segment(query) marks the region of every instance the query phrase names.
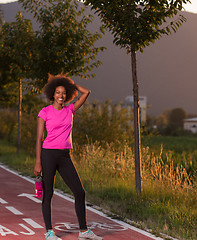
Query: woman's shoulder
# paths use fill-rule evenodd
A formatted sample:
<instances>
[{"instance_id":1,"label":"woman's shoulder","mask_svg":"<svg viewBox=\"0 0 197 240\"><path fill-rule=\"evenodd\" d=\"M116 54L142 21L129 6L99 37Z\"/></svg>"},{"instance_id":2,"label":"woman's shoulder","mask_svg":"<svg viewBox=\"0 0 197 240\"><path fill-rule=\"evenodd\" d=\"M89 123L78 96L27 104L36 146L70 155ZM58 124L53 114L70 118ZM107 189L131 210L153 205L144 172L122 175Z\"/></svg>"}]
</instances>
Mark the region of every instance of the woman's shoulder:
<instances>
[{"instance_id":1,"label":"woman's shoulder","mask_svg":"<svg viewBox=\"0 0 197 240\"><path fill-rule=\"evenodd\" d=\"M49 105L44 107L40 110L43 111L50 111L52 107L52 105Z\"/></svg>"},{"instance_id":2,"label":"woman's shoulder","mask_svg":"<svg viewBox=\"0 0 197 240\"><path fill-rule=\"evenodd\" d=\"M66 110L70 110L73 114L74 112L74 104L72 102L71 104L64 106L65 111Z\"/></svg>"},{"instance_id":3,"label":"woman's shoulder","mask_svg":"<svg viewBox=\"0 0 197 240\"><path fill-rule=\"evenodd\" d=\"M45 122L46 121L48 117L46 116L49 116L51 111L52 110L50 110L52 105L48 105L50 106L47 106L41 109L39 113L38 112L38 117L42 118Z\"/></svg>"}]
</instances>

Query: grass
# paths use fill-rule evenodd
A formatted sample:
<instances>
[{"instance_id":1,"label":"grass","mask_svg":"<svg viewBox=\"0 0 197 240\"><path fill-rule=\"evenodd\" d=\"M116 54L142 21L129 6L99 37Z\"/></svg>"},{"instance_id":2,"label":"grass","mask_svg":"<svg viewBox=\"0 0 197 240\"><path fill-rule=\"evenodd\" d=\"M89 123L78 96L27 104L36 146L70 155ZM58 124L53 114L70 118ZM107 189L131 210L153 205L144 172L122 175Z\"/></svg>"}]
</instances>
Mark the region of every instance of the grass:
<instances>
[{"instance_id":1,"label":"grass","mask_svg":"<svg viewBox=\"0 0 197 240\"><path fill-rule=\"evenodd\" d=\"M197 239L197 203L196 199L197 193L196 165L197 159L197 155L193 147L189 150L190 142L196 139L185 140L186 145L182 152L172 150L173 148L167 149L163 149L156 146L156 139L148 139L151 147L142 147L142 184L143 190L141 195L137 194L135 190L134 167L134 154L130 147L125 145L121 152L116 152L109 146L104 149L97 144L86 145L82 147L80 152L72 153L72 158L78 171L87 192L87 200L115 214L119 214L124 219L129 219L135 222L137 226L146 229L151 229L154 234L158 235L162 233L181 239ZM23 150L18 156L14 147L1 140L0 143L0 161L26 175L32 176L35 158L30 156ZM69 189L65 185L57 173L56 182L56 187L66 192L70 193ZM168 143L170 147L176 139L172 138L172 143ZM157 144L163 143L160 137ZM173 146L179 146L175 142ZM180 141L184 143L184 138Z\"/></svg>"},{"instance_id":2,"label":"grass","mask_svg":"<svg viewBox=\"0 0 197 240\"><path fill-rule=\"evenodd\" d=\"M16 147L12 145L11 146L8 142L1 140L0 141L0 162L1 162L5 164L11 168L26 176L29 176L34 177L33 172L33 171L35 160L36 159L23 150L20 151L20 154L16 154Z\"/></svg>"},{"instance_id":3,"label":"grass","mask_svg":"<svg viewBox=\"0 0 197 240\"><path fill-rule=\"evenodd\" d=\"M176 153L191 152L196 151L197 141L197 136L178 136L180 137L172 136L156 136L152 135L150 136L142 136L142 144L145 146L149 146L152 150L157 151L159 152L162 144L163 148L164 149L168 151L170 150Z\"/></svg>"}]
</instances>

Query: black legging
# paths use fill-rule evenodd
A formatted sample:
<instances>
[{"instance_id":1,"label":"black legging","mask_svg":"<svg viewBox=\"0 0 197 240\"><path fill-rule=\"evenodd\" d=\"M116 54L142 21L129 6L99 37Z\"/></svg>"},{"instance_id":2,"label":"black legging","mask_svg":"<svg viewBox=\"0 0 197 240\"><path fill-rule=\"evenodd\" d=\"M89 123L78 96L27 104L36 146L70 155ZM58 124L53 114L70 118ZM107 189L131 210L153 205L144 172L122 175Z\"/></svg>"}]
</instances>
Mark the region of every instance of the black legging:
<instances>
[{"instance_id":1,"label":"black legging","mask_svg":"<svg viewBox=\"0 0 197 240\"><path fill-rule=\"evenodd\" d=\"M69 150L49 149L42 149L41 158L43 178L43 195L42 208L43 216L45 224L47 230L52 229L51 216L51 200L53 195L54 187L54 180L56 171L57 169L64 181L74 194L75 200L75 208L79 224L81 230L87 228L86 221L85 197L85 191L81 183L80 179L76 170L71 160Z\"/></svg>"}]
</instances>

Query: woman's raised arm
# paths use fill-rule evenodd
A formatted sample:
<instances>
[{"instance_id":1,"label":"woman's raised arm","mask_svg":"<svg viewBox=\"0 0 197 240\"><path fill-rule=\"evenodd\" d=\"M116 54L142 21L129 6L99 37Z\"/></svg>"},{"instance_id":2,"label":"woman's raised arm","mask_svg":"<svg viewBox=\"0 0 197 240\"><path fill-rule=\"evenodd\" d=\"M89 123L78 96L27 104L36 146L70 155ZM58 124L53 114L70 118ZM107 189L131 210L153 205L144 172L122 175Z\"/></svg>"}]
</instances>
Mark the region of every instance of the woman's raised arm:
<instances>
[{"instance_id":1,"label":"woman's raised arm","mask_svg":"<svg viewBox=\"0 0 197 240\"><path fill-rule=\"evenodd\" d=\"M81 86L82 85L75 84L75 85L77 89L81 94L81 95L78 100L74 103L74 106L75 112L82 106L87 99L91 91L90 90L86 88Z\"/></svg>"}]
</instances>

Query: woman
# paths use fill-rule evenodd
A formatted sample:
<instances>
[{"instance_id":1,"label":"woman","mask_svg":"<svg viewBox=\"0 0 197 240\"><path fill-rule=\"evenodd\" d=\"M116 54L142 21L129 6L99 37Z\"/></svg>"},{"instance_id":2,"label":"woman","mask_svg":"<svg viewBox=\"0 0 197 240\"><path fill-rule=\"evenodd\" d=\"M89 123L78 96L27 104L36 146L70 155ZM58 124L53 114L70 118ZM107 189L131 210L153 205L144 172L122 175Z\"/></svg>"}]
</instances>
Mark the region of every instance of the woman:
<instances>
[{"instance_id":1,"label":"woman","mask_svg":"<svg viewBox=\"0 0 197 240\"><path fill-rule=\"evenodd\" d=\"M51 216L51 203L53 192L54 180L56 171L57 169L64 181L74 194L75 200L75 208L79 224L80 230L78 239L89 239L102 240L102 238L94 234L91 230L87 229L86 220L85 192L77 172L70 158L69 149L72 149L72 126L73 116L78 109L82 106L90 94L91 91L73 82L70 78L60 74L55 76L49 75L49 80L44 89L44 93L49 100L53 101L52 105L50 105L44 108L39 112L37 120L37 131L36 154L36 162L34 172L36 176L41 175L43 179L43 189L42 212L47 232L45 239L50 240L58 239L55 235L52 229ZM63 105L71 101L77 96L79 91L81 95L75 103L68 106ZM43 142L43 139L45 126L47 131L47 136Z\"/></svg>"}]
</instances>

